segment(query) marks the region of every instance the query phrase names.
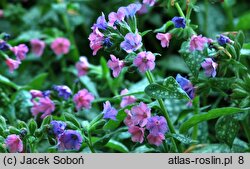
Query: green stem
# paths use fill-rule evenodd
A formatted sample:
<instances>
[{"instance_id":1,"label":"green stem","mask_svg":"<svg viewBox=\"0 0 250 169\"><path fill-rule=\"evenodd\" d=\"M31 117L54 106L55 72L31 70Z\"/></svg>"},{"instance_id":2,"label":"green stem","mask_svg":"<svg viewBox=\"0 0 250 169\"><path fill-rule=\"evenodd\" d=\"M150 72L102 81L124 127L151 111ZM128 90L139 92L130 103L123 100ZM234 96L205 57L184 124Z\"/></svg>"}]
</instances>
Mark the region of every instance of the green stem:
<instances>
[{"instance_id":1,"label":"green stem","mask_svg":"<svg viewBox=\"0 0 250 169\"><path fill-rule=\"evenodd\" d=\"M185 15L182 10L178 2L177 3L176 1L175 6L179 13L181 17L185 18Z\"/></svg>"},{"instance_id":2,"label":"green stem","mask_svg":"<svg viewBox=\"0 0 250 169\"><path fill-rule=\"evenodd\" d=\"M92 153L95 153L95 150L94 150L92 141L91 134L90 130L88 130L88 145Z\"/></svg>"},{"instance_id":3,"label":"green stem","mask_svg":"<svg viewBox=\"0 0 250 169\"><path fill-rule=\"evenodd\" d=\"M164 117L166 118L171 135L172 134L176 134L176 132L172 123L169 116L166 108L162 99L157 99L158 102L162 111ZM151 72L149 71L147 71L146 74L146 76L150 84L154 83L154 78ZM178 146L177 145L174 139L172 137L171 140L174 146L176 151L179 152L181 152L181 148Z\"/></svg>"}]
</instances>

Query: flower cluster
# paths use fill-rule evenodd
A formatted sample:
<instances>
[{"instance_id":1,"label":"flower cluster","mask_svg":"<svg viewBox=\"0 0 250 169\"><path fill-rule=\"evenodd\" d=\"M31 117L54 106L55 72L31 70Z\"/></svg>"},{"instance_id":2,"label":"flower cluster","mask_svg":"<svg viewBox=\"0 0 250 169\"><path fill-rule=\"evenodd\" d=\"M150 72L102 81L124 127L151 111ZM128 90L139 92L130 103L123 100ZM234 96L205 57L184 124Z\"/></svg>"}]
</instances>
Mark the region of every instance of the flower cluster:
<instances>
[{"instance_id":1,"label":"flower cluster","mask_svg":"<svg viewBox=\"0 0 250 169\"><path fill-rule=\"evenodd\" d=\"M155 56L152 52L148 52L144 51L137 53L142 47L143 43L142 42L142 36L138 31L136 25L136 19L135 14L141 9L142 5L138 3L134 3L124 7L120 7L117 12L111 12L108 16L108 21L106 21L104 13L99 17L96 22L92 27L92 32L89 36L90 43L90 47L93 51L93 55L96 55L99 50L103 48L105 49L109 49L114 51L116 49L121 50L131 55L130 58L136 56L133 62L121 60L111 53L110 58L108 62L108 66L113 72L113 77L118 77L120 73L124 67L132 65L137 67L142 74L148 70L153 70L155 66ZM152 6L156 1L145 1L145 3Z\"/></svg>"},{"instance_id":2,"label":"flower cluster","mask_svg":"<svg viewBox=\"0 0 250 169\"><path fill-rule=\"evenodd\" d=\"M139 105L137 105L131 108L131 110L127 110L126 108L125 112L127 113L127 116L124 122L129 129L128 130L129 132L132 136L132 141L142 143L144 140L145 131L146 129L150 132L149 133L147 137L148 142L157 146L161 145L163 140L165 140L165 136L164 135L168 130L167 123L164 117L162 116L152 116L151 118L151 110L148 106L148 105L140 101Z\"/></svg>"},{"instance_id":3,"label":"flower cluster","mask_svg":"<svg viewBox=\"0 0 250 169\"><path fill-rule=\"evenodd\" d=\"M51 115L51 113L55 111L55 105L54 101L51 100L51 92L50 90L44 91L43 92L38 90L32 90L30 91L31 97L32 95L31 101L33 104L31 111L33 116L36 116L42 113L41 117L42 119L49 115ZM91 103L94 99L94 96L90 93L89 93L87 89L83 89L78 91L73 97L73 101L76 105L76 109L79 111L83 108L87 109L91 108ZM69 99L72 95L72 91L71 90L68 86L62 85L55 85L51 88L55 91L59 98L70 101ZM55 96L54 92L53 95Z\"/></svg>"},{"instance_id":4,"label":"flower cluster","mask_svg":"<svg viewBox=\"0 0 250 169\"><path fill-rule=\"evenodd\" d=\"M0 47L1 55L5 60L6 65L8 66L9 70L11 73L16 69L18 68L21 63L21 61L25 59L27 54L29 50L27 46L24 44L20 44L16 46L11 46L11 45L7 43L7 39L8 40L10 35L6 34L1 34L0 36ZM8 56L8 55L4 53L9 51L11 51L16 57L16 59L13 59ZM1 38L2 36L3 38L2 40Z\"/></svg>"},{"instance_id":5,"label":"flower cluster","mask_svg":"<svg viewBox=\"0 0 250 169\"><path fill-rule=\"evenodd\" d=\"M53 132L56 137L58 142L57 146L59 150L79 150L83 141L81 134L77 131L73 130L66 130L66 126L67 126L65 122L59 121L53 121L50 123Z\"/></svg>"}]
</instances>

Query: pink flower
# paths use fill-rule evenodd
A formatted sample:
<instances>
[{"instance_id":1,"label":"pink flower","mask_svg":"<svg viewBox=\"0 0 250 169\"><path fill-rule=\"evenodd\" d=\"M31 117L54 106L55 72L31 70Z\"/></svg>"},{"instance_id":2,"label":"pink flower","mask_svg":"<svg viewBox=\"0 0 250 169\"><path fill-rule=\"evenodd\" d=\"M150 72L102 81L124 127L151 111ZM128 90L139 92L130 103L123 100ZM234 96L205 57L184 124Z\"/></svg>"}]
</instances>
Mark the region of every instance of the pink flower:
<instances>
[{"instance_id":1,"label":"pink flower","mask_svg":"<svg viewBox=\"0 0 250 169\"><path fill-rule=\"evenodd\" d=\"M143 0L143 3L149 5L149 6L153 6L156 2L156 0Z\"/></svg>"},{"instance_id":2,"label":"pink flower","mask_svg":"<svg viewBox=\"0 0 250 169\"><path fill-rule=\"evenodd\" d=\"M129 126L128 132L131 133L132 137L132 141L135 142L137 142L142 143L144 139L144 134L145 128L143 128L136 126L131 126L130 128Z\"/></svg>"},{"instance_id":3,"label":"pink flower","mask_svg":"<svg viewBox=\"0 0 250 169\"><path fill-rule=\"evenodd\" d=\"M36 100L32 100L33 104L33 108L32 106L31 111L33 116L36 116L40 113L42 113L41 117L42 119L49 115L55 110L55 106L52 100L51 101L49 97L41 97L43 98L39 98Z\"/></svg>"},{"instance_id":4,"label":"pink flower","mask_svg":"<svg viewBox=\"0 0 250 169\"><path fill-rule=\"evenodd\" d=\"M120 104L121 108L123 108L127 106L128 105L132 104L136 102L136 98L133 96L124 96L122 99L121 103ZM127 94L129 92L127 91L129 90L126 89L122 90L120 94L123 95Z\"/></svg>"},{"instance_id":5,"label":"pink flower","mask_svg":"<svg viewBox=\"0 0 250 169\"><path fill-rule=\"evenodd\" d=\"M68 54L67 53L69 52L70 46L70 41L68 39L61 37L57 38L52 42L52 44L50 46L52 50L53 50L56 55Z\"/></svg>"},{"instance_id":6,"label":"pink flower","mask_svg":"<svg viewBox=\"0 0 250 169\"><path fill-rule=\"evenodd\" d=\"M109 62L107 63L109 68L113 71L113 75L114 77L118 77L118 76L120 73L122 69L125 65L124 61L121 61L113 55L110 55L111 59L112 60L107 61Z\"/></svg>"},{"instance_id":7,"label":"pink flower","mask_svg":"<svg viewBox=\"0 0 250 169\"><path fill-rule=\"evenodd\" d=\"M23 143L19 136L15 134L10 134L12 135L7 135L9 136L5 139L5 143L10 153L15 153L24 151L23 150Z\"/></svg>"},{"instance_id":8,"label":"pink flower","mask_svg":"<svg viewBox=\"0 0 250 169\"><path fill-rule=\"evenodd\" d=\"M9 71L12 73L14 70L18 68L21 63L19 60L14 60L10 58L7 58L5 62L6 62L7 66L9 67Z\"/></svg>"},{"instance_id":9,"label":"pink flower","mask_svg":"<svg viewBox=\"0 0 250 169\"><path fill-rule=\"evenodd\" d=\"M133 64L138 67L139 71L142 73L146 72L148 70L153 70L155 67L155 55L153 53L149 52L147 52L143 51L136 55L138 56L134 59Z\"/></svg>"},{"instance_id":10,"label":"pink flower","mask_svg":"<svg viewBox=\"0 0 250 169\"><path fill-rule=\"evenodd\" d=\"M206 37L202 37L201 35L197 36L198 35L194 35L191 37L190 44L190 48L189 48L191 52L197 50L201 51L203 50L205 45L208 41Z\"/></svg>"},{"instance_id":11,"label":"pink flower","mask_svg":"<svg viewBox=\"0 0 250 169\"><path fill-rule=\"evenodd\" d=\"M148 122L148 118L151 117L151 109L147 106L148 105L142 102L140 102L140 104L136 106L132 107L131 111L132 117L132 118L134 125L141 125L139 126L144 127L147 123Z\"/></svg>"},{"instance_id":12,"label":"pink flower","mask_svg":"<svg viewBox=\"0 0 250 169\"><path fill-rule=\"evenodd\" d=\"M37 39L33 39L30 41L32 48L32 52L39 57L43 54L45 46L45 42L41 40Z\"/></svg>"},{"instance_id":13,"label":"pink flower","mask_svg":"<svg viewBox=\"0 0 250 169\"><path fill-rule=\"evenodd\" d=\"M90 42L90 47L93 51L93 55L95 56L99 50L103 47L102 44L103 46L104 35L97 29L99 28L95 28L91 34L90 34L88 38Z\"/></svg>"},{"instance_id":14,"label":"pink flower","mask_svg":"<svg viewBox=\"0 0 250 169\"><path fill-rule=\"evenodd\" d=\"M156 145L157 146L161 145L163 140L165 139L165 137L162 133L158 133L158 135L149 134L147 137L149 143L152 144Z\"/></svg>"},{"instance_id":15,"label":"pink flower","mask_svg":"<svg viewBox=\"0 0 250 169\"><path fill-rule=\"evenodd\" d=\"M75 66L77 70L79 78L81 76L82 76L86 75L89 67L89 65L88 61L86 57L80 57L79 61L77 62Z\"/></svg>"},{"instance_id":16,"label":"pink flower","mask_svg":"<svg viewBox=\"0 0 250 169\"><path fill-rule=\"evenodd\" d=\"M122 12L120 11L116 12L118 13L112 12L108 15L109 21L109 25L114 26L114 24L117 20L119 22L124 20L125 16L126 15Z\"/></svg>"},{"instance_id":17,"label":"pink flower","mask_svg":"<svg viewBox=\"0 0 250 169\"><path fill-rule=\"evenodd\" d=\"M94 99L94 96L90 93L89 93L87 89L83 89L79 91L78 92L78 93L74 95L73 100L76 105L76 107L78 111L82 109L83 108L89 109L91 108L91 104Z\"/></svg>"},{"instance_id":18,"label":"pink flower","mask_svg":"<svg viewBox=\"0 0 250 169\"><path fill-rule=\"evenodd\" d=\"M20 45L12 47L10 49L15 55L17 58L17 60L24 60L28 51L29 51L28 47L24 44L20 44Z\"/></svg>"},{"instance_id":19,"label":"pink flower","mask_svg":"<svg viewBox=\"0 0 250 169\"><path fill-rule=\"evenodd\" d=\"M168 47L169 47L169 43L172 37L173 36L169 33L164 33L166 34L161 33L157 33L156 38L161 41L161 45L163 48Z\"/></svg>"},{"instance_id":20,"label":"pink flower","mask_svg":"<svg viewBox=\"0 0 250 169\"><path fill-rule=\"evenodd\" d=\"M42 92L38 90L30 90L30 93L32 97L32 99L39 97L43 97L44 96Z\"/></svg>"},{"instance_id":21,"label":"pink flower","mask_svg":"<svg viewBox=\"0 0 250 169\"><path fill-rule=\"evenodd\" d=\"M133 126L132 115L130 110L126 109L125 112L127 115L127 116L124 121L124 124L129 127L132 126Z\"/></svg>"}]
</instances>

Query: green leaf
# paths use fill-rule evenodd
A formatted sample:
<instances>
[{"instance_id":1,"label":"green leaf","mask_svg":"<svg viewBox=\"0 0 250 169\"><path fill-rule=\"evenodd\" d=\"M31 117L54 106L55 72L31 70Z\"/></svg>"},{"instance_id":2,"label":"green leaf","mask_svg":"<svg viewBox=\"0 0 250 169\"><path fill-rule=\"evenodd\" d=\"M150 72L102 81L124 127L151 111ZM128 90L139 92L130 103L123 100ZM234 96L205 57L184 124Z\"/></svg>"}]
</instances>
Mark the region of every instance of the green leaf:
<instances>
[{"instance_id":1,"label":"green leaf","mask_svg":"<svg viewBox=\"0 0 250 169\"><path fill-rule=\"evenodd\" d=\"M228 146L232 147L234 139L235 139L238 133L240 126L239 127L239 122L236 120L231 116L223 116L218 119L218 120L215 127L216 135L216 136L218 139L220 141L227 144Z\"/></svg>"},{"instance_id":2,"label":"green leaf","mask_svg":"<svg viewBox=\"0 0 250 169\"><path fill-rule=\"evenodd\" d=\"M248 12L243 15L239 17L238 23L236 27L237 30L246 30L250 29L250 25L248 24L250 21L250 12Z\"/></svg>"},{"instance_id":3,"label":"green leaf","mask_svg":"<svg viewBox=\"0 0 250 169\"><path fill-rule=\"evenodd\" d=\"M84 76L80 77L80 80L93 95L94 93L94 96L99 97L99 96L98 92L96 88L96 84L87 76Z\"/></svg>"},{"instance_id":4,"label":"green leaf","mask_svg":"<svg viewBox=\"0 0 250 169\"><path fill-rule=\"evenodd\" d=\"M75 116L69 113L65 113L65 117L66 121L68 121L75 125L76 127L80 129L81 127L80 123L78 121Z\"/></svg>"},{"instance_id":5,"label":"green leaf","mask_svg":"<svg viewBox=\"0 0 250 169\"><path fill-rule=\"evenodd\" d=\"M107 147L113 150L124 153L128 153L129 151L127 147L123 144L122 143L112 139L110 140L109 141L109 142L104 146Z\"/></svg>"},{"instance_id":6,"label":"green leaf","mask_svg":"<svg viewBox=\"0 0 250 169\"><path fill-rule=\"evenodd\" d=\"M6 128L6 119L2 116L0 114L0 126L4 128Z\"/></svg>"},{"instance_id":7,"label":"green leaf","mask_svg":"<svg viewBox=\"0 0 250 169\"><path fill-rule=\"evenodd\" d=\"M37 124L35 120L34 122L34 119L32 119L28 122L28 126L30 134L33 135L35 132L37 128Z\"/></svg>"},{"instance_id":8,"label":"green leaf","mask_svg":"<svg viewBox=\"0 0 250 169\"><path fill-rule=\"evenodd\" d=\"M201 64L204 59L204 57L200 51L196 51L190 52L189 47L189 42L184 42L181 47L181 50L179 51L183 57L185 62L193 75L196 78L198 78L200 67Z\"/></svg>"},{"instance_id":9,"label":"green leaf","mask_svg":"<svg viewBox=\"0 0 250 169\"><path fill-rule=\"evenodd\" d=\"M165 79L162 84L159 84L155 83L148 85L145 89L145 93L149 96L156 99L185 99L189 100L190 99L186 92L182 90L182 89L173 77L169 77Z\"/></svg>"},{"instance_id":10,"label":"green leaf","mask_svg":"<svg viewBox=\"0 0 250 169\"><path fill-rule=\"evenodd\" d=\"M191 118L185 122L180 126L179 132L181 133L185 133L192 127L199 123L220 117L226 115L230 115L242 112L244 112L246 109L237 108L233 107L224 107L226 108L221 108L213 109L207 112L208 113L204 113L196 115L195 115Z\"/></svg>"},{"instance_id":11,"label":"green leaf","mask_svg":"<svg viewBox=\"0 0 250 169\"><path fill-rule=\"evenodd\" d=\"M184 144L188 144L197 143L197 141L196 140L192 140L192 139L181 134L172 134L171 136L179 141Z\"/></svg>"},{"instance_id":12,"label":"green leaf","mask_svg":"<svg viewBox=\"0 0 250 169\"><path fill-rule=\"evenodd\" d=\"M47 73L43 73L41 74L40 74L37 76L31 81L27 84L27 85L29 89L33 89L40 90L44 85L44 83L48 75Z\"/></svg>"},{"instance_id":13,"label":"green leaf","mask_svg":"<svg viewBox=\"0 0 250 169\"><path fill-rule=\"evenodd\" d=\"M0 84L3 84L9 87L13 88L17 90L21 87L16 84L12 82L7 78L1 75L0 76Z\"/></svg>"},{"instance_id":14,"label":"green leaf","mask_svg":"<svg viewBox=\"0 0 250 169\"><path fill-rule=\"evenodd\" d=\"M244 43L245 39L244 33L241 31L240 30L235 39L235 41L237 41L240 45L240 47L242 47Z\"/></svg>"},{"instance_id":15,"label":"green leaf","mask_svg":"<svg viewBox=\"0 0 250 169\"><path fill-rule=\"evenodd\" d=\"M146 30L146 31L139 33L142 37L146 35L147 34L153 30Z\"/></svg>"}]
</instances>

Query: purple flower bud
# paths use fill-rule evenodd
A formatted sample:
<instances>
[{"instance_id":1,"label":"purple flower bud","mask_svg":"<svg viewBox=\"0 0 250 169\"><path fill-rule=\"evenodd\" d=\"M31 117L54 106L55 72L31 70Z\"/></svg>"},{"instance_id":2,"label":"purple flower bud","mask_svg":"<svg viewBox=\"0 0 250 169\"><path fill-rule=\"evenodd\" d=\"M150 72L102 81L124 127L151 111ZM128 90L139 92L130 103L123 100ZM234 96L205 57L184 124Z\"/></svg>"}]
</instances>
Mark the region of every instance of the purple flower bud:
<instances>
[{"instance_id":1,"label":"purple flower bud","mask_svg":"<svg viewBox=\"0 0 250 169\"><path fill-rule=\"evenodd\" d=\"M231 41L227 36L221 35L217 38L218 43L222 46L226 44L226 43L230 43Z\"/></svg>"},{"instance_id":2,"label":"purple flower bud","mask_svg":"<svg viewBox=\"0 0 250 169\"><path fill-rule=\"evenodd\" d=\"M55 91L56 90L58 92L58 96L64 98L66 100L72 95L72 91L71 90L68 86L62 85L57 85L59 86L55 86L53 87Z\"/></svg>"},{"instance_id":3,"label":"purple flower bud","mask_svg":"<svg viewBox=\"0 0 250 169\"><path fill-rule=\"evenodd\" d=\"M66 127L66 123L61 121L53 121L55 120L51 121L51 123L50 123L52 126L53 133L57 136L58 136L63 133Z\"/></svg>"},{"instance_id":4,"label":"purple flower bud","mask_svg":"<svg viewBox=\"0 0 250 169\"><path fill-rule=\"evenodd\" d=\"M186 92L191 99L193 99L195 95L195 89L192 84L189 80L183 77L179 74L176 76L176 80L184 91Z\"/></svg>"},{"instance_id":5,"label":"purple flower bud","mask_svg":"<svg viewBox=\"0 0 250 169\"><path fill-rule=\"evenodd\" d=\"M108 48L112 46L113 44L110 39L111 38L105 38L103 41L103 46L108 47Z\"/></svg>"},{"instance_id":6,"label":"purple flower bud","mask_svg":"<svg viewBox=\"0 0 250 169\"><path fill-rule=\"evenodd\" d=\"M205 74L206 76L211 77L211 76L214 77L216 76L216 70L218 66L219 65L210 58L206 58L204 62L201 63L202 68L205 70Z\"/></svg>"},{"instance_id":7,"label":"purple flower bud","mask_svg":"<svg viewBox=\"0 0 250 169\"><path fill-rule=\"evenodd\" d=\"M160 133L165 134L167 130L168 130L167 125L166 119L162 116L153 116L155 117L150 117L148 120L146 127L150 132L150 134L155 135L153 136L157 136Z\"/></svg>"},{"instance_id":8,"label":"purple flower bud","mask_svg":"<svg viewBox=\"0 0 250 169\"><path fill-rule=\"evenodd\" d=\"M0 40L0 50L5 51L9 50L10 48L9 44L6 43L6 41Z\"/></svg>"},{"instance_id":9,"label":"purple flower bud","mask_svg":"<svg viewBox=\"0 0 250 169\"><path fill-rule=\"evenodd\" d=\"M178 28L185 28L186 24L186 22L185 18L181 17L175 17L172 19L172 23L173 22L175 27Z\"/></svg>"},{"instance_id":10,"label":"purple flower bud","mask_svg":"<svg viewBox=\"0 0 250 169\"><path fill-rule=\"evenodd\" d=\"M138 53L137 57L134 59L133 63L137 68L138 66L138 68L141 73L145 73L148 70L153 70L155 67L155 55L153 53L149 52L147 52L143 51L143 52Z\"/></svg>"},{"instance_id":11,"label":"purple flower bud","mask_svg":"<svg viewBox=\"0 0 250 169\"><path fill-rule=\"evenodd\" d=\"M127 33L124 40L120 45L120 47L128 53L130 53L137 50L142 47L142 38L137 32L136 34L132 33L128 33L128 35Z\"/></svg>"},{"instance_id":12,"label":"purple flower bud","mask_svg":"<svg viewBox=\"0 0 250 169\"><path fill-rule=\"evenodd\" d=\"M116 118L118 111L114 108L112 107L109 101L106 101L103 105L104 108L102 113L104 114L103 118L105 119L109 119L116 120Z\"/></svg>"},{"instance_id":13,"label":"purple flower bud","mask_svg":"<svg viewBox=\"0 0 250 169\"><path fill-rule=\"evenodd\" d=\"M79 150L81 146L83 140L82 137L78 131L70 130L65 130L60 136L59 134L58 143L58 149L61 150Z\"/></svg>"}]
</instances>

